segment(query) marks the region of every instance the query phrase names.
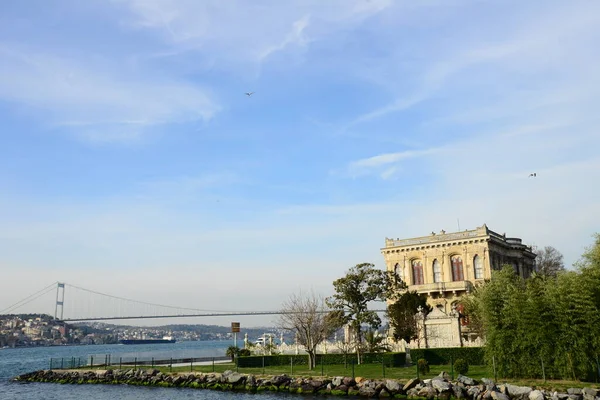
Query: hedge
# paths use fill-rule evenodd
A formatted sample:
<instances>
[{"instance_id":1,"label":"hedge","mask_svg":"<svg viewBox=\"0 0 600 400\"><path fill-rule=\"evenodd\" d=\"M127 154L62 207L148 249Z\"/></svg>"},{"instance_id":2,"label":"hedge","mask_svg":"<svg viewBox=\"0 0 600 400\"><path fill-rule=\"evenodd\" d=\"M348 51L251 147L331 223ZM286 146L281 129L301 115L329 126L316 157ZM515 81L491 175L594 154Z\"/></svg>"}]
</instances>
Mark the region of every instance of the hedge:
<instances>
[{"instance_id":1,"label":"hedge","mask_svg":"<svg viewBox=\"0 0 600 400\"><path fill-rule=\"evenodd\" d=\"M238 367L243 368L259 368L263 366L263 361L265 367L270 366L290 365L293 361L293 365L307 365L308 361L308 357L305 353L301 355L274 355L238 357ZM406 353L362 353L361 358L363 364L373 364L371 363L382 364L382 359L386 366L393 367L403 367L406 363ZM316 364L333 365L338 365L356 363L357 359L356 354L345 354L316 354Z\"/></svg>"},{"instance_id":2,"label":"hedge","mask_svg":"<svg viewBox=\"0 0 600 400\"><path fill-rule=\"evenodd\" d=\"M484 354L484 347L458 347L456 348L439 348L417 349L410 349L409 353L413 364L419 359L425 359L431 365L438 365L449 364L460 358L465 360L470 365L485 365Z\"/></svg>"}]
</instances>

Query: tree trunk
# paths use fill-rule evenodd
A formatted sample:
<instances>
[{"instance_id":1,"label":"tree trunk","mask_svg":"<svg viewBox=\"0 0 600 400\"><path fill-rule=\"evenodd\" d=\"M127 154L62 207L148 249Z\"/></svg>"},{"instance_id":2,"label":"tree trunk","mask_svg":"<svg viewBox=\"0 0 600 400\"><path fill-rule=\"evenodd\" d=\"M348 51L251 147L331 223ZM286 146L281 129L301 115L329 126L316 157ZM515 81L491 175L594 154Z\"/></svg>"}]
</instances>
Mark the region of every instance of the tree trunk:
<instances>
[{"instance_id":1,"label":"tree trunk","mask_svg":"<svg viewBox=\"0 0 600 400\"><path fill-rule=\"evenodd\" d=\"M308 359L308 364L309 370L313 370L314 369L316 364L315 361L315 351L312 349L307 349Z\"/></svg>"},{"instance_id":2,"label":"tree trunk","mask_svg":"<svg viewBox=\"0 0 600 400\"><path fill-rule=\"evenodd\" d=\"M356 327L356 348L357 360L357 364L361 364L361 343L362 345L361 330L360 325Z\"/></svg>"}]
</instances>

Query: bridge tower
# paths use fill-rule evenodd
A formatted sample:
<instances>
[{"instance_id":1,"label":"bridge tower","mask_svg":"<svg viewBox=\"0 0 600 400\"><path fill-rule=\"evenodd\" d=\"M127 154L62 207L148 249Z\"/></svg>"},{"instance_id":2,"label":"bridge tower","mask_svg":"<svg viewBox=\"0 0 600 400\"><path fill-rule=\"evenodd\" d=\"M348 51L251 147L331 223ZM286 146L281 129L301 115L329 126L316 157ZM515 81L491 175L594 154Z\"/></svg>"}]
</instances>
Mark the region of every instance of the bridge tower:
<instances>
[{"instance_id":1,"label":"bridge tower","mask_svg":"<svg viewBox=\"0 0 600 400\"><path fill-rule=\"evenodd\" d=\"M64 296L65 284L63 283L57 282L56 299L55 310L54 319L57 319L58 315L58 309L60 306L60 320L64 319L63 318L64 304ZM60 301L59 299L60 296Z\"/></svg>"}]
</instances>

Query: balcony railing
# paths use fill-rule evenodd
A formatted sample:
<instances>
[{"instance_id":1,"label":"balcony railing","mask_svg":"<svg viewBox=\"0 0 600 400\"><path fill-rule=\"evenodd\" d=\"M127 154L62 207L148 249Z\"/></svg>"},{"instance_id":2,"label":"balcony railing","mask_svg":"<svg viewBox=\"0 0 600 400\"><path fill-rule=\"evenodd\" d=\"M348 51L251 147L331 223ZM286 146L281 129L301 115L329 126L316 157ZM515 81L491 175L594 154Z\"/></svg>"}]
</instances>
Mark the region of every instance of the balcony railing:
<instances>
[{"instance_id":1,"label":"balcony railing","mask_svg":"<svg viewBox=\"0 0 600 400\"><path fill-rule=\"evenodd\" d=\"M420 285L409 285L408 290L412 291L416 291L419 293L428 294L437 292L441 293L448 292L458 292L463 291L470 292L473 286L470 281L453 281L449 282L443 282L431 283Z\"/></svg>"}]
</instances>

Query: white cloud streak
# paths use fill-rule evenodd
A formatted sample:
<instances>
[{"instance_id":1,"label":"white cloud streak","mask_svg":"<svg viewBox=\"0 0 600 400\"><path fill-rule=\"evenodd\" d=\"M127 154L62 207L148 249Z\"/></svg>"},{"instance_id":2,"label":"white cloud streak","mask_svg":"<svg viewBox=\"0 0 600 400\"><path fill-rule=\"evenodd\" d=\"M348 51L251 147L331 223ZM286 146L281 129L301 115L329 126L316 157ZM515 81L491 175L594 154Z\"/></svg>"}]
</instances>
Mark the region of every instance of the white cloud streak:
<instances>
[{"instance_id":1,"label":"white cloud streak","mask_svg":"<svg viewBox=\"0 0 600 400\"><path fill-rule=\"evenodd\" d=\"M138 137L150 127L161 124L211 120L221 107L211 98L208 91L196 85L171 79L158 78L154 75L140 76L127 71L115 72L98 62L92 63L15 46L2 45L0 49L0 55L3 71L0 75L0 98L17 105L31 107L37 111L37 117L54 126L61 126L76 132L80 137L94 141L129 141Z\"/></svg>"}]
</instances>

